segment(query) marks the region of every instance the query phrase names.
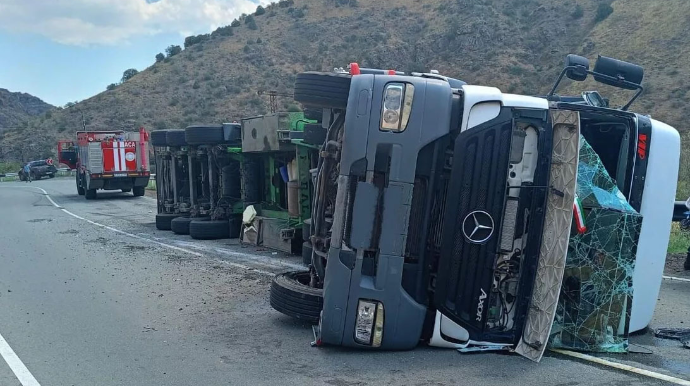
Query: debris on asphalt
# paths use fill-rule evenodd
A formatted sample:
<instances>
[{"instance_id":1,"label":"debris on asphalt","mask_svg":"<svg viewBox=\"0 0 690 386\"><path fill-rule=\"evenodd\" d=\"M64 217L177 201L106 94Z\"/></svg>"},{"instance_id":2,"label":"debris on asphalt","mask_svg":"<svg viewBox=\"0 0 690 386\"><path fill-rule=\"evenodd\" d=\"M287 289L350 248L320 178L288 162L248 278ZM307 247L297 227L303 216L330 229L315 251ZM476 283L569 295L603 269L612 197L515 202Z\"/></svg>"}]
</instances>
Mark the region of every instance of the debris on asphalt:
<instances>
[{"instance_id":1,"label":"debris on asphalt","mask_svg":"<svg viewBox=\"0 0 690 386\"><path fill-rule=\"evenodd\" d=\"M679 340L685 348L690 348L690 328L659 328L654 331L655 337L663 339L675 340Z\"/></svg>"}]
</instances>

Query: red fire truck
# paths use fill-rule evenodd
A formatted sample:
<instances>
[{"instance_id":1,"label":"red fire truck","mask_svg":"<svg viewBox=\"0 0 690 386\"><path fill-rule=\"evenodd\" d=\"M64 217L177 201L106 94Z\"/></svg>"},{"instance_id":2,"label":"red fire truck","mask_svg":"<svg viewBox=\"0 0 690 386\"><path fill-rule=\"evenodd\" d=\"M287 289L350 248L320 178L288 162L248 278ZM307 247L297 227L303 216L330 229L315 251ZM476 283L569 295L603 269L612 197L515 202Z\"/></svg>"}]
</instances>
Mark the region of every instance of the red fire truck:
<instances>
[{"instance_id":1,"label":"red fire truck","mask_svg":"<svg viewBox=\"0 0 690 386\"><path fill-rule=\"evenodd\" d=\"M97 189L110 190L120 190L124 192L132 191L135 196L143 196L150 177L148 158L148 134L142 127L138 133L134 132L114 131L77 131L77 142L59 141L59 162L75 167L77 171L76 176L76 187L79 195L84 195L86 199L95 199ZM76 154L76 164L74 158Z\"/></svg>"}]
</instances>

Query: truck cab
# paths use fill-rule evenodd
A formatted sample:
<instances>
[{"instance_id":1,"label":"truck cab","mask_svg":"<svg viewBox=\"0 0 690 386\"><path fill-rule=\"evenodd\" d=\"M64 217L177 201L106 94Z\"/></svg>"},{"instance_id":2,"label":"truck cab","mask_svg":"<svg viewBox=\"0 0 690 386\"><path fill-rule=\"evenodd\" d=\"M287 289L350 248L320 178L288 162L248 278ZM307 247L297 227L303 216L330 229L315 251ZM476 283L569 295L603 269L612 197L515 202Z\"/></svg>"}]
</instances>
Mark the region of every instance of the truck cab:
<instances>
[{"instance_id":1,"label":"truck cab","mask_svg":"<svg viewBox=\"0 0 690 386\"><path fill-rule=\"evenodd\" d=\"M539 360L549 338L560 291L572 223L581 137L592 147L614 182L616 194L642 217L639 239L635 236L637 258L632 278L624 279L639 291L625 295L621 323L620 335L644 328L651 320L660 284L670 229L679 158L679 135L672 127L626 109L641 92L642 68L601 56L592 72L586 59L570 55L553 91L564 76L579 81L591 75L601 82L638 92L624 108L612 110L598 94L587 93L575 98L521 96L503 93L495 87L473 86L431 74L402 75L391 71L358 71L352 75L346 105L323 109L329 131L322 153L336 160L320 162L315 189L317 196L312 215L312 242L314 246L311 287L322 287L323 304L316 342L371 349L411 349L423 340L434 346L465 349L469 347L512 348L534 360Z\"/></svg>"}]
</instances>

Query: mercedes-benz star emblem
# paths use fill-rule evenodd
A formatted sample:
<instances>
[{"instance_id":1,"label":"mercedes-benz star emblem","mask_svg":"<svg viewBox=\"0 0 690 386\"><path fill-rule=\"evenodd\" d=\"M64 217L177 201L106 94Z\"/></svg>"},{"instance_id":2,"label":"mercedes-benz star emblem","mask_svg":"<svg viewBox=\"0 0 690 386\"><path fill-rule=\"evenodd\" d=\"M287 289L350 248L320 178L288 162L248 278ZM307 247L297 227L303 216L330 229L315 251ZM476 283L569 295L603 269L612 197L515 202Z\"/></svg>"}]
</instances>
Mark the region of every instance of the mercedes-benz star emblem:
<instances>
[{"instance_id":1,"label":"mercedes-benz star emblem","mask_svg":"<svg viewBox=\"0 0 690 386\"><path fill-rule=\"evenodd\" d=\"M476 244L481 244L487 241L492 236L494 228L494 222L492 217L486 211L477 210L468 214L463 221L462 227L463 233L467 240Z\"/></svg>"}]
</instances>

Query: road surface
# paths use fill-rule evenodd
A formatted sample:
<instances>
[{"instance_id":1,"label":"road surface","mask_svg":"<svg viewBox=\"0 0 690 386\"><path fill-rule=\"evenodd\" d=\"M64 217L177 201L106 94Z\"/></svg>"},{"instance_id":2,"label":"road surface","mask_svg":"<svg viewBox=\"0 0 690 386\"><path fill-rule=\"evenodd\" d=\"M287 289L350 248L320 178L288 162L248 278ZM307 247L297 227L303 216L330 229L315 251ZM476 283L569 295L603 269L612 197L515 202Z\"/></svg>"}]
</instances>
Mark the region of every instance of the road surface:
<instances>
[{"instance_id":1,"label":"road surface","mask_svg":"<svg viewBox=\"0 0 690 386\"><path fill-rule=\"evenodd\" d=\"M518 356L486 353L470 355L424 347L405 352L369 352L332 348L311 348L311 328L274 311L267 302L271 275L298 267L301 258L241 247L233 240L199 242L154 229L155 201L147 197L135 198L123 193L99 193L99 199L90 202L76 194L73 179L55 179L31 183L0 183L0 335L17 356L12 360L0 341L0 352L7 362L0 360L0 386L30 385L250 385L265 384L296 385L349 385L372 384L405 385L500 385L662 385L658 380L550 353L537 365ZM690 369L643 362L631 354L619 360L690 380ZM689 285L664 282L665 290L688 297ZM672 358L683 361L681 349ZM664 320L675 320L664 310Z\"/></svg>"}]
</instances>

